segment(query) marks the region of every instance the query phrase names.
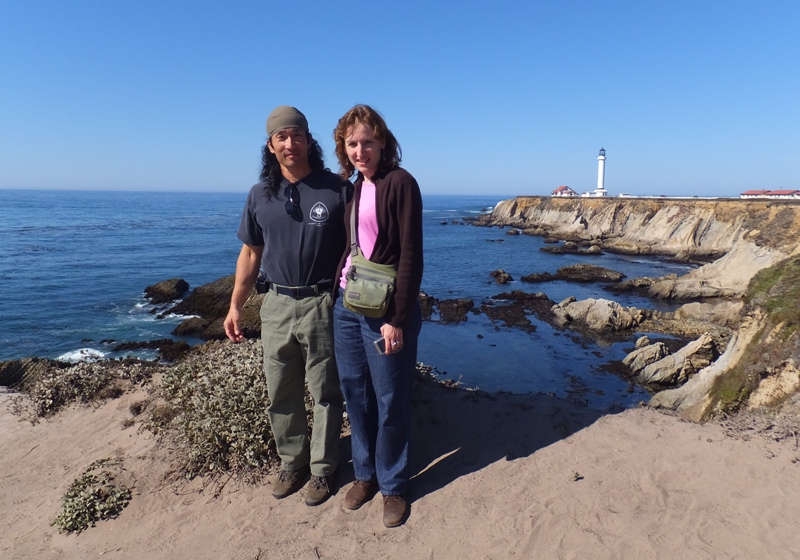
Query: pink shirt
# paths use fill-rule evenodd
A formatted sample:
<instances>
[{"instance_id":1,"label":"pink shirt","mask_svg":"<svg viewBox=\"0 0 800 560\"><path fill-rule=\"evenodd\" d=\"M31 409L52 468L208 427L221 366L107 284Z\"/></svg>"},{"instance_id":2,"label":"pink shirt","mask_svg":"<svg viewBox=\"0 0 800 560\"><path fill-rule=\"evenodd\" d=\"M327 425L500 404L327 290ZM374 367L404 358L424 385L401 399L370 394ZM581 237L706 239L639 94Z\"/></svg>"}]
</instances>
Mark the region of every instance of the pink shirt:
<instances>
[{"instance_id":1,"label":"pink shirt","mask_svg":"<svg viewBox=\"0 0 800 560\"><path fill-rule=\"evenodd\" d=\"M375 184L366 180L363 180L358 207L358 221L357 225L358 235L358 243L362 254L369 260L374 248L378 233L378 226L375 206L376 202L375 191ZM346 275L351 263L351 259L348 246L348 257L342 272L340 284L343 289L346 285Z\"/></svg>"}]
</instances>

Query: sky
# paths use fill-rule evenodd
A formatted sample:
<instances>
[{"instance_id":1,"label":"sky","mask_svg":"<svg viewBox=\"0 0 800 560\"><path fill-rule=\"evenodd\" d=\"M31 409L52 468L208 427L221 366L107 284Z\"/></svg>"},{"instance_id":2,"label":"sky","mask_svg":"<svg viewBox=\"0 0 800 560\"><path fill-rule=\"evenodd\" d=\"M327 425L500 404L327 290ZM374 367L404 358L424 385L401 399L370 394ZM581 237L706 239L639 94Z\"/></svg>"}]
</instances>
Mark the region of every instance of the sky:
<instances>
[{"instance_id":1,"label":"sky","mask_svg":"<svg viewBox=\"0 0 800 560\"><path fill-rule=\"evenodd\" d=\"M137 0L0 0L0 189L81 189L100 190L247 191L258 178L267 115L277 105L292 105L304 112L332 170L338 171L331 134L339 117L357 102L379 109L403 148L403 163L427 194L546 195L562 184L584 193L597 187L599 148L606 148L605 186L610 194L733 196L750 189L800 189L800 3L796 0L607 0L534 0L497 2L409 0L403 2L316 0L302 2Z\"/></svg>"}]
</instances>

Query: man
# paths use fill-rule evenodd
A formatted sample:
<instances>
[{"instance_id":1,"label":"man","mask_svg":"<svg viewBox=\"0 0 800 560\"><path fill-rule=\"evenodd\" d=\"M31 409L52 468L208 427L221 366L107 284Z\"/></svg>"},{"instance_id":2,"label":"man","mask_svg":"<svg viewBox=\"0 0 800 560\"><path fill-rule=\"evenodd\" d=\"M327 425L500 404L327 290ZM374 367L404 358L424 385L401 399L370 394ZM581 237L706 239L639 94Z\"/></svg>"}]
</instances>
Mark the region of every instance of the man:
<instances>
[{"instance_id":1,"label":"man","mask_svg":"<svg viewBox=\"0 0 800 560\"><path fill-rule=\"evenodd\" d=\"M344 211L350 184L324 167L321 149L309 132L306 117L296 108L281 105L270 114L266 123L268 140L263 149L261 180L249 192L238 233L243 245L237 261L234 287L229 311L224 324L227 336L236 343L244 338L240 325L240 311L252 290L261 267L268 285L261 311L264 364L270 402L267 410L281 463L281 471L272 496L280 499L297 492L311 476L305 499L309 506L321 504L330 496L332 477L337 467L343 404L333 352L332 327L332 293L338 261L345 247ZM309 439L304 400L304 381L314 401L312 434Z\"/></svg>"}]
</instances>

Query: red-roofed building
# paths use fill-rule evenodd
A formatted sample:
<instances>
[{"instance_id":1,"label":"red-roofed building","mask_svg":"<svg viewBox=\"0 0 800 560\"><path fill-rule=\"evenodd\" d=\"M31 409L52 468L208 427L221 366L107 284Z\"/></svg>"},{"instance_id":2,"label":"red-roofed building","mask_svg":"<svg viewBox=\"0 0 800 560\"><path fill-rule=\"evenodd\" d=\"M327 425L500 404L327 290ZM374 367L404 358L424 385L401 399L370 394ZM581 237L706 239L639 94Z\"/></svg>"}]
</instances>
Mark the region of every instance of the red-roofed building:
<instances>
[{"instance_id":1,"label":"red-roofed building","mask_svg":"<svg viewBox=\"0 0 800 560\"><path fill-rule=\"evenodd\" d=\"M752 190L746 191L740 194L740 198L771 198L794 199L800 199L800 190L782 189L784 190Z\"/></svg>"},{"instance_id":2,"label":"red-roofed building","mask_svg":"<svg viewBox=\"0 0 800 560\"><path fill-rule=\"evenodd\" d=\"M748 198L763 197L770 191L766 190L749 190L739 194L743 198Z\"/></svg>"},{"instance_id":3,"label":"red-roofed building","mask_svg":"<svg viewBox=\"0 0 800 560\"><path fill-rule=\"evenodd\" d=\"M578 193L569 187L567 186L560 186L551 193L552 196L563 197L567 197L578 196Z\"/></svg>"},{"instance_id":4,"label":"red-roofed building","mask_svg":"<svg viewBox=\"0 0 800 560\"><path fill-rule=\"evenodd\" d=\"M796 197L800 195L800 191L796 190L775 190L767 192L768 196L786 197L790 197L792 198Z\"/></svg>"}]
</instances>

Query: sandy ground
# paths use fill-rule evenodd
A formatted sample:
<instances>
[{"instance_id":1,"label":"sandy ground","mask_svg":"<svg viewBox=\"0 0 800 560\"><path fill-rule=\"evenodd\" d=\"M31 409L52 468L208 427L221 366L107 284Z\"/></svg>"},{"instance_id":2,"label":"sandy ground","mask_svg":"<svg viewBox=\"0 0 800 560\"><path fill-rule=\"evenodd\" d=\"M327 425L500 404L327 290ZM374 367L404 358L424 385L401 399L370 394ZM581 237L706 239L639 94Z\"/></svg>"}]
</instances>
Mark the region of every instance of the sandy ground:
<instances>
[{"instance_id":1,"label":"sandy ground","mask_svg":"<svg viewBox=\"0 0 800 560\"><path fill-rule=\"evenodd\" d=\"M746 438L718 424L695 425L645 408L605 416L551 396L478 395L423 382L415 391L414 476L410 518L397 530L382 527L380 498L353 512L341 504L353 473L345 466L339 477L340 490L326 503L314 509L303 504L303 492L278 502L271 497L271 481L253 487L231 481L217 495L199 481L179 486L163 481L169 469L168 453L137 425L123 427L131 417L130 404L142 397L132 393L98 407L74 407L34 426L7 411L8 395L0 395L0 559L96 558L123 559L416 559L509 558L752 559L800 557L800 454L795 439ZM67 487L92 461L117 454L125 458L126 476L135 486L131 503L116 520L104 521L78 535L61 534L51 525Z\"/></svg>"}]
</instances>

